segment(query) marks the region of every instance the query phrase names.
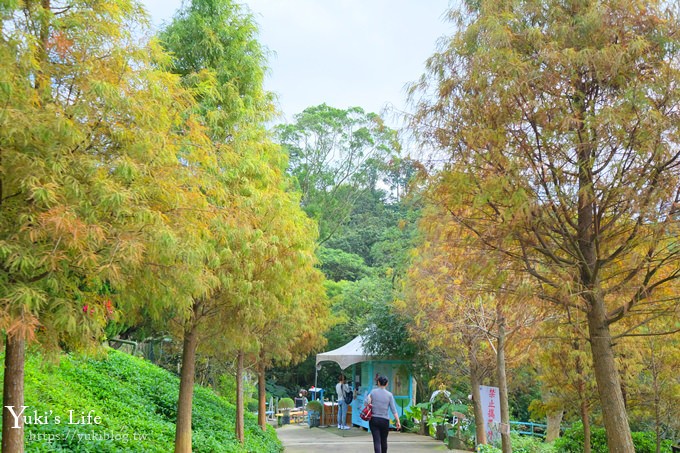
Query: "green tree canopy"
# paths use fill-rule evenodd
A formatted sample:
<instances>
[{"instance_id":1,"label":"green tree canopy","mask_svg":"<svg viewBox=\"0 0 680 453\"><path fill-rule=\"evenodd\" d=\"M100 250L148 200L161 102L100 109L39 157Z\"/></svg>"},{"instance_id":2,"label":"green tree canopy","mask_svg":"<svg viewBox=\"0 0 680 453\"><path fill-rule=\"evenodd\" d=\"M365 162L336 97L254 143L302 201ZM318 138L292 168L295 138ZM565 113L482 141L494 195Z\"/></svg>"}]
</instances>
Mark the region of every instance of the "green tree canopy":
<instances>
[{"instance_id":1,"label":"green tree canopy","mask_svg":"<svg viewBox=\"0 0 680 453\"><path fill-rule=\"evenodd\" d=\"M318 252L321 268L327 278L336 281L346 280L349 281L356 281L371 274L371 270L366 265L360 256L342 251L342 250L320 247Z\"/></svg>"},{"instance_id":2,"label":"green tree canopy","mask_svg":"<svg viewBox=\"0 0 680 453\"><path fill-rule=\"evenodd\" d=\"M266 67L266 51L257 39L258 30L254 18L246 7L231 0L193 0L185 4L175 15L171 23L160 32L159 36L164 48L173 55L173 71L183 77L185 84L191 88L199 101L204 118L214 139L219 142L230 141L237 129L237 125L247 121L265 121L273 112L272 96L262 88Z\"/></svg>"},{"instance_id":3,"label":"green tree canopy","mask_svg":"<svg viewBox=\"0 0 680 453\"><path fill-rule=\"evenodd\" d=\"M376 189L383 176L388 159L398 154L400 149L396 131L386 126L379 115L365 112L361 107L354 107L344 110L323 104L306 109L296 116L294 123L276 126L277 137L289 157L289 171L295 178L302 196L302 205L308 214L319 221L321 242L325 242L347 219L356 200L363 191Z\"/></svg>"}]
</instances>

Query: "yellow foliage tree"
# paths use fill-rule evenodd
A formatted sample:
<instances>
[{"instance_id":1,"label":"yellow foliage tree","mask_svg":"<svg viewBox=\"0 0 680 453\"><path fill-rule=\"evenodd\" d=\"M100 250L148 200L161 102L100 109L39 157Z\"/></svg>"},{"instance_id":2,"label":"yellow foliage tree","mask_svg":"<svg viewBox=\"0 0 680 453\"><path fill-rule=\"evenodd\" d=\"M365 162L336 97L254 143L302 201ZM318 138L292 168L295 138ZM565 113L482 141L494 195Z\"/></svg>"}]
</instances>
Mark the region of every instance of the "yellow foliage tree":
<instances>
[{"instance_id":1,"label":"yellow foliage tree","mask_svg":"<svg viewBox=\"0 0 680 453\"><path fill-rule=\"evenodd\" d=\"M201 205L204 196L181 183L189 181L187 167L198 159L189 148L182 148L186 140L201 140L201 132L182 114L193 106L193 98L180 86L179 79L162 68L169 61L156 44L137 44L133 28L145 23L145 15L138 5L126 0L105 2L55 1L4 2L0 8L0 268L0 325L5 334L4 402L2 451L23 452L23 429L11 429L13 418L6 407L19 408L23 406L23 366L26 341L36 341L50 349L64 344L71 348L96 347L101 343L103 326L110 318L126 316L124 303L110 294L124 288L128 274L135 274L159 248L159 243L174 237L174 221L169 213L178 208Z\"/></svg>"}]
</instances>

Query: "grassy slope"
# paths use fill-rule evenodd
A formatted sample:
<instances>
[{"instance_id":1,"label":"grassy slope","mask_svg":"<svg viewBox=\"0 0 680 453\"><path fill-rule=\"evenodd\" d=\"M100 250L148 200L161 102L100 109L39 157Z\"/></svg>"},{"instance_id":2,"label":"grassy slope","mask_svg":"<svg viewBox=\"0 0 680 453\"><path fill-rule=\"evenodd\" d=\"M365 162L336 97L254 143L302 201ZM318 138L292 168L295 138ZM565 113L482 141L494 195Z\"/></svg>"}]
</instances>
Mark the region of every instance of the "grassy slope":
<instances>
[{"instance_id":1,"label":"grassy slope","mask_svg":"<svg viewBox=\"0 0 680 453\"><path fill-rule=\"evenodd\" d=\"M34 418L36 411L39 418L26 425L26 452L172 452L174 445L174 425L179 381L176 376L146 361L111 349L105 359L95 359L73 356L65 356L58 365L45 363L39 355L31 354L27 359L25 385L25 415ZM272 427L263 433L251 414L246 414L246 442L242 447L234 438L235 407L209 390L197 386L194 393L193 416L193 451L198 453L209 452L244 452L271 453L283 451ZM74 422L91 411L100 418L100 423L69 424L70 410Z\"/></svg>"}]
</instances>

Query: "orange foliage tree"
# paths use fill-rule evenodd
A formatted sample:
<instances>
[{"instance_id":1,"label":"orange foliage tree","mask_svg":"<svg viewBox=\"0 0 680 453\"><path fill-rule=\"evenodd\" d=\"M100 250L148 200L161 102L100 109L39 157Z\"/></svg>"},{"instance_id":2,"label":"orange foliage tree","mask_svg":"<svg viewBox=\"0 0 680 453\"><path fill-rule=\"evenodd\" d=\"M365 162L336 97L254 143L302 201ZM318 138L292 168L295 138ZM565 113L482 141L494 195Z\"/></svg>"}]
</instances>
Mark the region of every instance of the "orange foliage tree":
<instances>
[{"instance_id":1,"label":"orange foliage tree","mask_svg":"<svg viewBox=\"0 0 680 453\"><path fill-rule=\"evenodd\" d=\"M680 277L680 248L678 244L678 205L680 197L679 111L680 95L677 59L679 16L677 6L662 2L563 2L550 0L496 1L467 2L458 16L460 31L428 62L429 72L413 89L417 110L412 126L428 144L447 153L450 161L437 183L451 192L446 206L459 224L478 237L488 250L495 250L532 277L537 294L560 312L567 306L585 313L592 363L610 451L625 453L634 451L616 357L616 341L645 325L648 320L663 316L677 316L679 304L664 291Z\"/></svg>"}]
</instances>

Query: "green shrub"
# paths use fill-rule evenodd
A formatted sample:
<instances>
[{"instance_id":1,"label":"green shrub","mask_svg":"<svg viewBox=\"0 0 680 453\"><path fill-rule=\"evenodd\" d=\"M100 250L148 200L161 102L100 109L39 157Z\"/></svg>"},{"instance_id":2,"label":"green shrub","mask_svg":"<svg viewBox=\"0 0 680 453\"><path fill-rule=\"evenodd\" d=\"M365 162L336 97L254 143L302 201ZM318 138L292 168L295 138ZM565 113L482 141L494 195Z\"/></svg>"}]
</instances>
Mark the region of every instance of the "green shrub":
<instances>
[{"instance_id":1,"label":"green shrub","mask_svg":"<svg viewBox=\"0 0 680 453\"><path fill-rule=\"evenodd\" d=\"M581 422L577 422L570 428L566 430L563 436L555 441L555 446L560 453L579 453L583 451L584 447L584 439L583 426ZM656 442L655 434L651 432L633 432L632 435L636 453L654 453L656 450ZM591 449L592 453L610 453L607 446L606 435L604 428L594 427L591 430ZM663 440L661 446L661 453L671 453L671 440Z\"/></svg>"},{"instance_id":2,"label":"green shrub","mask_svg":"<svg viewBox=\"0 0 680 453\"><path fill-rule=\"evenodd\" d=\"M422 409L417 405L412 405L405 409L401 419L402 429L406 432L416 432L419 430L419 426L416 421L421 422Z\"/></svg>"},{"instance_id":3,"label":"green shrub","mask_svg":"<svg viewBox=\"0 0 680 453\"><path fill-rule=\"evenodd\" d=\"M99 452L103 453L150 452L165 453L174 449L174 441L179 379L170 373L146 361L111 349L106 358L98 359L75 356L64 356L58 365L46 363L40 354L27 354L25 374L25 403L28 407L25 414L48 415L47 424L27 424L25 432L26 452ZM256 418L250 413L245 416L246 441L242 446L236 439L234 433L235 407L208 389L196 385L194 392L192 425L194 451L265 452L280 452L283 448L272 427L265 432L258 427ZM69 425L69 414L75 419L88 415L91 410L101 423Z\"/></svg>"},{"instance_id":4,"label":"green shrub","mask_svg":"<svg viewBox=\"0 0 680 453\"><path fill-rule=\"evenodd\" d=\"M511 433L511 444L513 453L554 453L558 451L553 444L545 443L541 438L529 436L524 436L517 433ZM501 453L502 450L498 447L491 445L485 445L481 444L476 447L476 453Z\"/></svg>"},{"instance_id":5,"label":"green shrub","mask_svg":"<svg viewBox=\"0 0 680 453\"><path fill-rule=\"evenodd\" d=\"M538 437L523 435L516 433L511 433L511 444L513 453L553 453L558 452L552 443L545 443L544 440Z\"/></svg>"},{"instance_id":6,"label":"green shrub","mask_svg":"<svg viewBox=\"0 0 680 453\"><path fill-rule=\"evenodd\" d=\"M478 444L475 450L478 453L502 453L502 450L492 445L488 444Z\"/></svg>"},{"instance_id":7,"label":"green shrub","mask_svg":"<svg viewBox=\"0 0 680 453\"><path fill-rule=\"evenodd\" d=\"M643 432L633 432L631 433L636 453L656 453L656 433L649 431ZM672 451L672 440L662 440L660 451L664 453Z\"/></svg>"},{"instance_id":8,"label":"green shrub","mask_svg":"<svg viewBox=\"0 0 680 453\"><path fill-rule=\"evenodd\" d=\"M246 407L249 412L257 412L259 408L259 404L258 400L254 399L247 400Z\"/></svg>"},{"instance_id":9,"label":"green shrub","mask_svg":"<svg viewBox=\"0 0 680 453\"><path fill-rule=\"evenodd\" d=\"M279 409L281 410L294 408L294 403L293 399L287 397L281 399L278 404Z\"/></svg>"},{"instance_id":10,"label":"green shrub","mask_svg":"<svg viewBox=\"0 0 680 453\"><path fill-rule=\"evenodd\" d=\"M307 403L307 410L310 411L315 411L320 413L322 410L322 403L318 400L312 400Z\"/></svg>"}]
</instances>

